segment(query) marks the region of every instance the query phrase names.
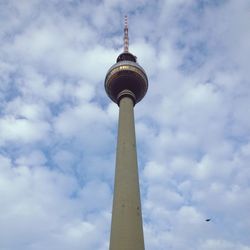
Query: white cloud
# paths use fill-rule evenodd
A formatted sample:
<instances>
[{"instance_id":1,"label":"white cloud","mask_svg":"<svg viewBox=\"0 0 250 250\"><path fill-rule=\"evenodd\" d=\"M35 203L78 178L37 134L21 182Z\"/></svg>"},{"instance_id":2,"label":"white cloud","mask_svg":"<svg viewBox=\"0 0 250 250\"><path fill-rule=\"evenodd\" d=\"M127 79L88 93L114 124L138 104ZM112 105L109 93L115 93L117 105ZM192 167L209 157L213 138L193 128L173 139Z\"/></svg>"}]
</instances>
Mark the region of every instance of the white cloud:
<instances>
[{"instance_id":1,"label":"white cloud","mask_svg":"<svg viewBox=\"0 0 250 250\"><path fill-rule=\"evenodd\" d=\"M26 161L18 159L17 162L23 165L18 167L12 165L9 159L1 156L0 192L1 194L1 206L2 212L0 217L1 223L0 229L2 233L1 234L0 248L5 249L42 249L46 247L54 246L58 249L71 249L72 245L77 249L81 249L83 246L87 248L96 247L97 250L101 242L104 242L105 227L104 226L110 217L104 214L100 216L98 223L94 218L81 217L82 211L86 211L86 205L88 205L88 211L92 211L100 206L105 209L107 205L107 197L110 197L110 192L105 193L105 184L97 185L100 191L97 199L106 202L104 203L87 202L87 199L83 199L84 193L90 195L90 193L85 191L89 188L88 184L75 197L71 197L78 189L77 184L73 178L48 169L44 167L29 168L24 165ZM34 158L34 152L31 157ZM36 160L33 164L37 164ZM96 190L95 186L91 186ZM95 239L98 235L98 240Z\"/></svg>"},{"instance_id":2,"label":"white cloud","mask_svg":"<svg viewBox=\"0 0 250 250\"><path fill-rule=\"evenodd\" d=\"M232 250L236 249L243 250L249 250L250 248L250 247L239 244L234 244L234 243L222 240L216 240L210 239L212 240L208 240L203 244L200 249L205 250L214 250L218 249L225 250Z\"/></svg>"},{"instance_id":3,"label":"white cloud","mask_svg":"<svg viewBox=\"0 0 250 250\"><path fill-rule=\"evenodd\" d=\"M33 122L27 119L17 119L13 117L9 116L11 117L6 117L1 120L0 123L1 136L0 137L0 143L1 145L5 145L7 143L13 143L20 142L27 143L38 142L42 140L47 137L48 137L50 129L50 125L48 123L44 122Z\"/></svg>"},{"instance_id":4,"label":"white cloud","mask_svg":"<svg viewBox=\"0 0 250 250\"><path fill-rule=\"evenodd\" d=\"M97 151L103 149L106 145L106 143L111 141L112 139L109 126L110 127L106 113L97 106L93 104L86 104L72 108L68 107L57 117L55 117L54 126L55 131L58 135L63 137L68 138L74 137L82 140L86 147L89 147L90 151L92 149Z\"/></svg>"},{"instance_id":5,"label":"white cloud","mask_svg":"<svg viewBox=\"0 0 250 250\"><path fill-rule=\"evenodd\" d=\"M21 157L17 158L15 162L17 165L26 166L40 166L44 165L47 161L47 160L45 156L41 151L35 150L26 155L22 155Z\"/></svg>"}]
</instances>

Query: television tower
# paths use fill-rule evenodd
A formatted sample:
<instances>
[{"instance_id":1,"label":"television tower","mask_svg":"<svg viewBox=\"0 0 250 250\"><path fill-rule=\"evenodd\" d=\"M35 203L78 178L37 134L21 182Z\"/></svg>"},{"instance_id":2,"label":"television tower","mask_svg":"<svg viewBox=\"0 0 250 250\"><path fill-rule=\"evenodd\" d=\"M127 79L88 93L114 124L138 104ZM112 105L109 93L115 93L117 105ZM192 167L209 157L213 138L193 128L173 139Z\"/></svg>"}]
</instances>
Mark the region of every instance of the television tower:
<instances>
[{"instance_id":1,"label":"television tower","mask_svg":"<svg viewBox=\"0 0 250 250\"><path fill-rule=\"evenodd\" d=\"M140 101L146 94L148 86L148 80L145 72L141 66L137 63L137 58L129 52L129 48L128 27L127 16L125 16L124 37L124 51L119 55L115 64L108 70L105 80L105 89L107 94L119 107L119 116L118 135L116 157L115 179L111 227L110 246L109 250L144 250L144 243L142 219L140 195L137 160L134 115L134 105Z\"/></svg>"}]
</instances>

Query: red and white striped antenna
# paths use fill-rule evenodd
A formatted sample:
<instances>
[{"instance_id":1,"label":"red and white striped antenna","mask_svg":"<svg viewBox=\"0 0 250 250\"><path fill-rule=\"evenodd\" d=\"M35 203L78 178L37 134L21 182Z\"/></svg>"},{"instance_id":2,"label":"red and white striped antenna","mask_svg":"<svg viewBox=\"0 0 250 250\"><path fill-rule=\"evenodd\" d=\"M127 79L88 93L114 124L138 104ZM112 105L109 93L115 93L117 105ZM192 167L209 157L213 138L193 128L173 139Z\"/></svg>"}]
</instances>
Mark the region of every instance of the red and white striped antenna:
<instances>
[{"instance_id":1,"label":"red and white striped antenna","mask_svg":"<svg viewBox=\"0 0 250 250\"><path fill-rule=\"evenodd\" d=\"M128 29L128 19L126 14L125 16L124 31L124 52L128 52L129 44Z\"/></svg>"}]
</instances>

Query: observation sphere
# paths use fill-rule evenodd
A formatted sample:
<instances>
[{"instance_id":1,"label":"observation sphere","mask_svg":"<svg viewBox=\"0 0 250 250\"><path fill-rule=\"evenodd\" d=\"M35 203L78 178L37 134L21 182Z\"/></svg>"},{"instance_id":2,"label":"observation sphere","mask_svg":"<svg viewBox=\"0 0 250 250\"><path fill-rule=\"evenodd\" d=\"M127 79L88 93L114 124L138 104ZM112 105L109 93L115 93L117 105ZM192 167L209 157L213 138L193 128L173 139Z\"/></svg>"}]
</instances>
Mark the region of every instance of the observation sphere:
<instances>
[{"instance_id":1,"label":"observation sphere","mask_svg":"<svg viewBox=\"0 0 250 250\"><path fill-rule=\"evenodd\" d=\"M113 101L119 105L120 99L124 96L131 96L135 104L141 100L145 95L147 91L148 87L148 80L145 72L141 66L136 62L136 57L128 52L124 52L118 56L117 61L108 71L105 80L105 89L107 94Z\"/></svg>"}]
</instances>

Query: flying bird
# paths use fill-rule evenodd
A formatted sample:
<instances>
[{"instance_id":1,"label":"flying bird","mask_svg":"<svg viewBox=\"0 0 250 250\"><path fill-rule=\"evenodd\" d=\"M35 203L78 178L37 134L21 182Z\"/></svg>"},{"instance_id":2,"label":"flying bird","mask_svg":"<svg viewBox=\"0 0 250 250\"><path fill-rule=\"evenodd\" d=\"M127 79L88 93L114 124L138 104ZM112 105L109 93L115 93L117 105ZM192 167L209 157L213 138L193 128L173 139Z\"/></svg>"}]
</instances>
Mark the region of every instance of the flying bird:
<instances>
[{"instance_id":1,"label":"flying bird","mask_svg":"<svg viewBox=\"0 0 250 250\"><path fill-rule=\"evenodd\" d=\"M209 219L206 219L206 223L207 222L211 221L210 217Z\"/></svg>"}]
</instances>

